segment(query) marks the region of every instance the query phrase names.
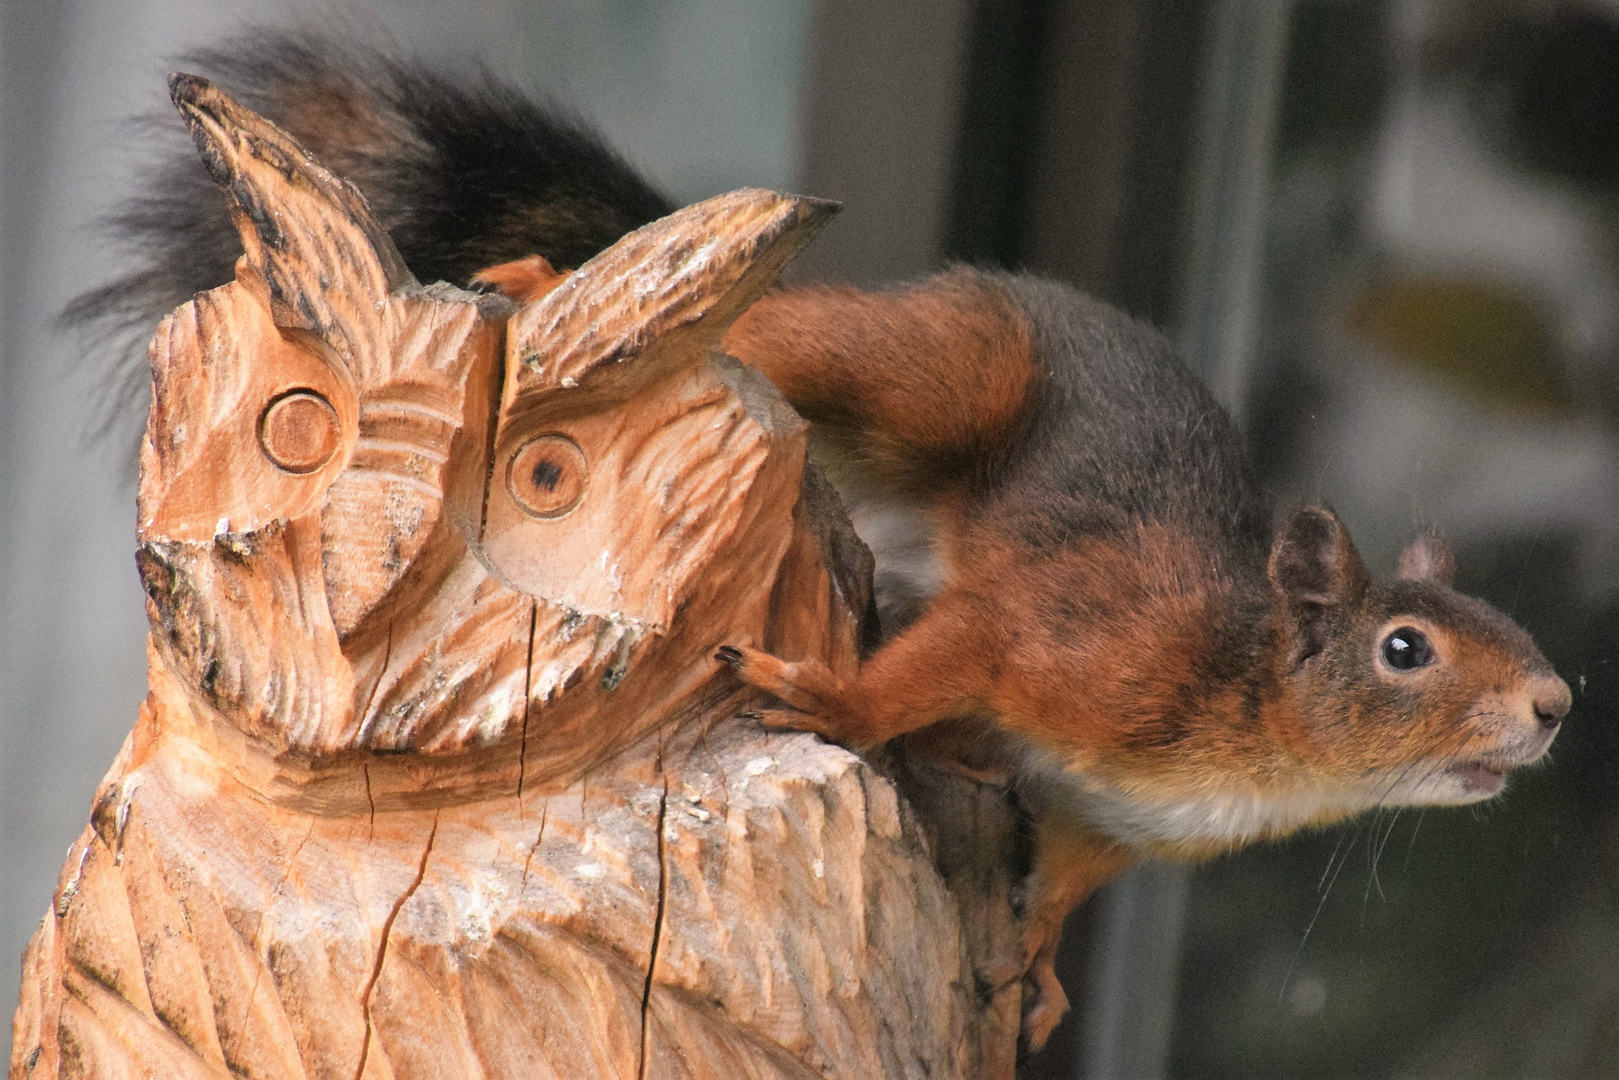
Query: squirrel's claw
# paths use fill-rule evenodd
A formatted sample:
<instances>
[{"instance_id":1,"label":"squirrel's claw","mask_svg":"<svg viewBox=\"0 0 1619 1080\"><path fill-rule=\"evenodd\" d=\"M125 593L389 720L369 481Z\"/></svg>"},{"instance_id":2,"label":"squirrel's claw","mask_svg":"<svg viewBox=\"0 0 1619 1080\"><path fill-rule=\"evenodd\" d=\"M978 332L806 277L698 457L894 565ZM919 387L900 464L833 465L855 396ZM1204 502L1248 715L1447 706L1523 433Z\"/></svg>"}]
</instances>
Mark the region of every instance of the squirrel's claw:
<instances>
[{"instance_id":1,"label":"squirrel's claw","mask_svg":"<svg viewBox=\"0 0 1619 1080\"><path fill-rule=\"evenodd\" d=\"M738 714L741 719L753 721L770 730L793 731L804 731L825 736L829 734L815 716L790 710L778 709L754 709Z\"/></svg>"},{"instance_id":2,"label":"squirrel's claw","mask_svg":"<svg viewBox=\"0 0 1619 1080\"><path fill-rule=\"evenodd\" d=\"M771 694L792 708L804 713L821 714L828 712L829 691L835 694L835 680L826 668L815 660L789 664L768 653L745 647L726 645L715 652L715 659L730 666L741 681Z\"/></svg>"},{"instance_id":3,"label":"squirrel's claw","mask_svg":"<svg viewBox=\"0 0 1619 1080\"><path fill-rule=\"evenodd\" d=\"M800 730L822 735L828 734L814 716L789 710L777 709L755 710L751 715L764 727L771 730L788 731Z\"/></svg>"}]
</instances>

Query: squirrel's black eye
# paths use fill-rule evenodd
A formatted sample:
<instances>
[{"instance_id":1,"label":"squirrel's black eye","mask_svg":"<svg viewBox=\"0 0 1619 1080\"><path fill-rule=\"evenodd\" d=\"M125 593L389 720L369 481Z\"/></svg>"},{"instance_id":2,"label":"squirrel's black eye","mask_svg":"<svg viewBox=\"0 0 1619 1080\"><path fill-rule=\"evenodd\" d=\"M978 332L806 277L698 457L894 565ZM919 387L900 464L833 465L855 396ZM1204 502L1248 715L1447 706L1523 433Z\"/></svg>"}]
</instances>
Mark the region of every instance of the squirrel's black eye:
<instances>
[{"instance_id":1,"label":"squirrel's black eye","mask_svg":"<svg viewBox=\"0 0 1619 1080\"><path fill-rule=\"evenodd\" d=\"M1382 644L1382 656L1388 666L1397 670L1410 670L1430 665L1434 660L1434 651L1426 635L1411 627L1400 627L1389 634Z\"/></svg>"}]
</instances>

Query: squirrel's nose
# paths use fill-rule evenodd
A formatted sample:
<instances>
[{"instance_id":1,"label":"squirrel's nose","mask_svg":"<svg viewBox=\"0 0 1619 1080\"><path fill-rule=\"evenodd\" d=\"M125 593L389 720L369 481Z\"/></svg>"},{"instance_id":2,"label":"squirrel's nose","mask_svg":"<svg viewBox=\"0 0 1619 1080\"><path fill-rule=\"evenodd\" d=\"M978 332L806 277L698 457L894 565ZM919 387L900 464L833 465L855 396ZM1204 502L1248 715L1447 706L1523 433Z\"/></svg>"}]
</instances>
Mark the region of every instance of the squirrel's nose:
<instances>
[{"instance_id":1,"label":"squirrel's nose","mask_svg":"<svg viewBox=\"0 0 1619 1080\"><path fill-rule=\"evenodd\" d=\"M1572 702L1571 692L1567 684L1560 678L1553 677L1549 679L1539 680L1530 686L1535 716L1542 726L1549 729L1557 727L1570 710Z\"/></svg>"}]
</instances>

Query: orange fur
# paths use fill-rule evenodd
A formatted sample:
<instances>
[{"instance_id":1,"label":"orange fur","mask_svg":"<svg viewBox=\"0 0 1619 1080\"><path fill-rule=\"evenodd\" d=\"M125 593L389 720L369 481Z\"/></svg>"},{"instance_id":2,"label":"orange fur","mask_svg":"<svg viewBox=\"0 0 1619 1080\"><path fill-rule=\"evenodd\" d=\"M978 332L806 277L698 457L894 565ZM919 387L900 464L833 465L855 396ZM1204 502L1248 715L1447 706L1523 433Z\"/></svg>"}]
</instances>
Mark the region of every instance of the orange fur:
<instances>
[{"instance_id":1,"label":"orange fur","mask_svg":"<svg viewBox=\"0 0 1619 1080\"><path fill-rule=\"evenodd\" d=\"M556 271L546 258L536 254L517 260L485 268L473 277L474 284L483 284L495 287L502 294L520 303L527 303L543 297L563 282L572 271Z\"/></svg>"},{"instance_id":2,"label":"orange fur","mask_svg":"<svg viewBox=\"0 0 1619 1080\"><path fill-rule=\"evenodd\" d=\"M1203 556L1189 538L1146 528L1132 547L1098 541L1036 563L989 525L979 524L950 544L950 561L956 568L926 614L862 666L855 681L846 684L817 666L789 663L747 649L739 671L745 680L770 690L792 707L813 715L821 730L857 747L870 747L951 717L987 710L1001 727L1058 752L1076 768L1130 768L1139 752L1130 748L1144 727L1175 711L1198 657L1215 646L1209 629L1220 603L1207 590ZM1213 731L1194 731L1188 768L1265 769L1268 757L1290 752L1285 724L1273 728L1282 745L1259 733L1237 741ZM1080 621L1060 614L1073 596L1084 596L1097 617ZM1210 714L1235 712L1236 700L1213 702ZM1026 615L1010 625L1007 610Z\"/></svg>"},{"instance_id":3,"label":"orange fur","mask_svg":"<svg viewBox=\"0 0 1619 1080\"><path fill-rule=\"evenodd\" d=\"M949 274L922 287L874 295L847 288L817 287L768 293L742 314L724 336L723 349L766 375L807 419L830 421L853 430L861 452L881 469L910 471L920 462L929 467L996 453L1005 448L1034 377L1027 326L1007 298Z\"/></svg>"},{"instance_id":4,"label":"orange fur","mask_svg":"<svg viewBox=\"0 0 1619 1080\"><path fill-rule=\"evenodd\" d=\"M1067 1005L1051 965L1065 915L1093 890L1144 856L1203 858L1259 838L1341 818L1391 798L1401 805L1472 801L1490 794L1491 777L1540 756L1568 705L1568 691L1523 632L1487 606L1449 592L1449 553L1432 536L1418 541L1401 561L1401 583L1375 586L1337 517L1321 507L1296 512L1277 536L1267 566L1238 541L1211 544L1207 534L1138 513L1125 528L1107 493L1079 494L1110 508L1109 524L1084 533L1051 519L1049 467L1022 489L1015 454L1042 378L1023 313L995 279L959 272L890 294L811 288L768 295L740 320L723 341L727 350L766 373L801 412L875 473L899 500L923 501L931 513L945 578L927 610L845 680L813 661L793 662L741 647L720 650L742 679L776 695L790 710L768 714L766 723L812 730L859 749L966 716L996 732L978 744L1020 747L1014 759L1042 789L1022 957L1031 994L1024 1035L1037 1048ZM1379 643L1401 625L1425 633L1443 662L1405 673L1378 666ZM1182 435L1180 428L1093 429L1128 448ZM1195 476L1167 470L1151 480L1182 500L1204 497ZM1054 449L1048 441L1038 453L1092 454L1090 446ZM1094 338L1093 364L1105 362L1110 340ZM1186 452L1217 450L1213 434Z\"/></svg>"}]
</instances>

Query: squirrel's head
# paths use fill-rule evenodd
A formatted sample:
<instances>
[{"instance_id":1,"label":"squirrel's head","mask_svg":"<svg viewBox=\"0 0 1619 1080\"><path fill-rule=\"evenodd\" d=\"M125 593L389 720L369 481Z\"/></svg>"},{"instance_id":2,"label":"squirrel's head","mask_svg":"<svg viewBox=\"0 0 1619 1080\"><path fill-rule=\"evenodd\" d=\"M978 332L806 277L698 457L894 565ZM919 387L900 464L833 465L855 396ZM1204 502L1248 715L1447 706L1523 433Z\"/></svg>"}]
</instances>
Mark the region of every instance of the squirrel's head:
<instances>
[{"instance_id":1,"label":"squirrel's head","mask_svg":"<svg viewBox=\"0 0 1619 1080\"><path fill-rule=\"evenodd\" d=\"M1571 704L1571 693L1525 631L1496 609L1450 588L1454 562L1448 547L1436 535L1421 535L1402 553L1394 581L1373 581L1343 525L1330 510L1312 506L1292 513L1275 538L1267 570L1282 612L1282 632L1292 637L1283 677L1297 706L1299 750L1311 771L1358 791L1376 805L1433 805L1470 803L1498 794L1509 770L1536 761L1546 752Z\"/></svg>"}]
</instances>

